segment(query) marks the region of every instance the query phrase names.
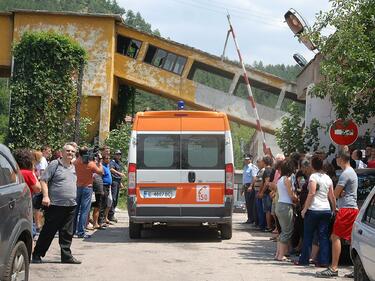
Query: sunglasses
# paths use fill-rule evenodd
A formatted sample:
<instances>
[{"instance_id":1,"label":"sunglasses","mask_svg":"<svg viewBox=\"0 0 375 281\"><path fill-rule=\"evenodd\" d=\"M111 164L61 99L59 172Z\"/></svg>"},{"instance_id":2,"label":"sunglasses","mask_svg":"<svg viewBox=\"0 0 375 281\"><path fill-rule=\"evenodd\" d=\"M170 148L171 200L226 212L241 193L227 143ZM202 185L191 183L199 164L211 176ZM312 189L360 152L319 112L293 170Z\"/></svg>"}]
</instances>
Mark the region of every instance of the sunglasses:
<instances>
[{"instance_id":1,"label":"sunglasses","mask_svg":"<svg viewBox=\"0 0 375 281\"><path fill-rule=\"evenodd\" d=\"M68 153L76 153L76 151L74 150L64 150Z\"/></svg>"}]
</instances>

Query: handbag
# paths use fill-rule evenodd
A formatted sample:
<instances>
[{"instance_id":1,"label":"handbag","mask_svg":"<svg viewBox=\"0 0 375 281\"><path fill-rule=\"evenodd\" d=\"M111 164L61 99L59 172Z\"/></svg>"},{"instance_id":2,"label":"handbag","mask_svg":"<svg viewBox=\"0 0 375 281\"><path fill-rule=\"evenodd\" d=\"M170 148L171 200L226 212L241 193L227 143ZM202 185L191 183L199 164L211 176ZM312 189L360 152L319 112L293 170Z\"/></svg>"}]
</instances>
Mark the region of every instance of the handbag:
<instances>
[{"instance_id":1,"label":"handbag","mask_svg":"<svg viewBox=\"0 0 375 281\"><path fill-rule=\"evenodd\" d=\"M32 198L32 205L34 209L39 210L43 208L42 202L43 196L42 192L36 194L34 194Z\"/></svg>"}]
</instances>

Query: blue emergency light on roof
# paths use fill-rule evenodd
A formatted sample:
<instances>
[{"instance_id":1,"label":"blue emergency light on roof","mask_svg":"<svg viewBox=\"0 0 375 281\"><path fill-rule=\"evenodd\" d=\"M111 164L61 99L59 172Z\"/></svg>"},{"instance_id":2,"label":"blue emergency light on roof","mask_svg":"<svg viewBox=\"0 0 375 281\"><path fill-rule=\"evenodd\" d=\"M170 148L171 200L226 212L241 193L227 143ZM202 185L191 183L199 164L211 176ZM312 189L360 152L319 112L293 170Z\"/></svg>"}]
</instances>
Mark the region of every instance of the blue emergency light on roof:
<instances>
[{"instance_id":1,"label":"blue emergency light on roof","mask_svg":"<svg viewBox=\"0 0 375 281\"><path fill-rule=\"evenodd\" d=\"M184 101L178 101L178 110L180 110L184 109Z\"/></svg>"}]
</instances>

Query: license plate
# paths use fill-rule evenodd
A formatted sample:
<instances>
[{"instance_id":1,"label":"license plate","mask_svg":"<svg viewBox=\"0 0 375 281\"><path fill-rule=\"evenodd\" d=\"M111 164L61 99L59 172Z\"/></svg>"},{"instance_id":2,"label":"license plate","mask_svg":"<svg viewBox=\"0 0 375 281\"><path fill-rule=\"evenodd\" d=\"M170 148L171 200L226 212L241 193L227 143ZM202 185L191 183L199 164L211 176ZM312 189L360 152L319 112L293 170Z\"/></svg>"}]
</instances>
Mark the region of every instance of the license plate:
<instances>
[{"instance_id":1,"label":"license plate","mask_svg":"<svg viewBox=\"0 0 375 281\"><path fill-rule=\"evenodd\" d=\"M141 194L143 198L175 198L176 193L175 190L170 190L172 189L166 190L161 190L157 189L159 190L141 190Z\"/></svg>"}]
</instances>

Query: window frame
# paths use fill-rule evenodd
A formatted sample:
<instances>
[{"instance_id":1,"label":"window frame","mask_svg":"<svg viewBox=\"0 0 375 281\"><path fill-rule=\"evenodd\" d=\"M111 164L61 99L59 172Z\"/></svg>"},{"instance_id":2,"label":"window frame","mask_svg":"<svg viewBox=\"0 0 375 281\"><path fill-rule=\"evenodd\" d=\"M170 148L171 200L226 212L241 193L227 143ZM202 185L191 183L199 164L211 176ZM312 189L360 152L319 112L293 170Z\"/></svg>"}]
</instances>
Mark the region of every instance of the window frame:
<instances>
[{"instance_id":1,"label":"window frame","mask_svg":"<svg viewBox=\"0 0 375 281\"><path fill-rule=\"evenodd\" d=\"M14 166L13 161L11 161L7 155L0 151L0 157L3 157L5 159L12 169L12 170L15 174L15 181L13 182L8 183L4 185L1 185L0 183L0 188L1 188L9 186L18 184L20 181L19 175L19 171L17 167ZM2 170L2 168L0 165L0 169ZM1 172L2 174L2 171Z\"/></svg>"},{"instance_id":2,"label":"window frame","mask_svg":"<svg viewBox=\"0 0 375 281\"><path fill-rule=\"evenodd\" d=\"M116 53L120 54L121 55L126 56L133 59L137 59L139 52L143 44L143 42L139 40L129 37L125 36L121 34L117 34L116 39ZM126 48L124 53L120 52L118 52L118 49L119 37L123 37L126 41L126 39L129 40L129 44L127 44ZM131 56L127 53L129 53L129 49L133 41L140 44L138 50L133 58L132 56Z\"/></svg>"},{"instance_id":3,"label":"window frame","mask_svg":"<svg viewBox=\"0 0 375 281\"><path fill-rule=\"evenodd\" d=\"M164 134L160 133L162 134L138 134L137 137L137 147L136 151L137 163L137 169L144 170L173 170L180 169L181 165L181 152L180 154L181 147L180 142L181 142L179 134ZM144 147L145 139L149 137L161 137L161 136L165 137L166 136L175 138L175 142L173 146L173 162L171 166L169 167L150 167L146 166L144 156Z\"/></svg>"},{"instance_id":4,"label":"window frame","mask_svg":"<svg viewBox=\"0 0 375 281\"><path fill-rule=\"evenodd\" d=\"M181 134L181 169L184 170L225 170L225 134L206 134ZM218 148L218 155L217 164L211 167L199 166L190 166L187 158L188 156L188 148L189 140L194 137L213 138L217 140Z\"/></svg>"},{"instance_id":5,"label":"window frame","mask_svg":"<svg viewBox=\"0 0 375 281\"><path fill-rule=\"evenodd\" d=\"M375 228L375 194L374 194L369 202L368 206L367 206L363 216L362 218L362 222L367 225L373 228ZM371 206L371 212L370 216L368 213ZM369 220L366 218L370 217L370 219Z\"/></svg>"},{"instance_id":6,"label":"window frame","mask_svg":"<svg viewBox=\"0 0 375 281\"><path fill-rule=\"evenodd\" d=\"M182 74L184 70L187 63L188 58L184 56L178 55L178 54L167 50L156 46L151 44L149 44L143 62L153 66L169 72L177 75L182 76ZM159 66L154 64L156 56L159 50L165 52L166 52L165 60L163 60L162 64ZM176 57L172 65L171 70L164 68L165 63L169 55L173 55ZM174 71L176 64L176 63L180 58L185 60L183 67L181 69L181 73L175 72ZM145 60L150 49L150 47L153 48L155 48L155 52L150 62L145 61Z\"/></svg>"}]
</instances>

